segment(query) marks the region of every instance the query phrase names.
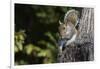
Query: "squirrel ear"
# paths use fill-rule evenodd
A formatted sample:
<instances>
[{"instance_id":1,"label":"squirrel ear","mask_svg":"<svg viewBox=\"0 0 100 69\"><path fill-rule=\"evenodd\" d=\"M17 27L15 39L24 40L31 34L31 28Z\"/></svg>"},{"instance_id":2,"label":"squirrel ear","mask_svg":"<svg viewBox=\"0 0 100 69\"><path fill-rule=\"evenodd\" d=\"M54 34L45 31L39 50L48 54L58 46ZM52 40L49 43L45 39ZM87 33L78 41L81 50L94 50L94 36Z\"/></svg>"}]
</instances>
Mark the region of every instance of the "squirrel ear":
<instances>
[{"instance_id":1,"label":"squirrel ear","mask_svg":"<svg viewBox=\"0 0 100 69\"><path fill-rule=\"evenodd\" d=\"M63 24L59 19L59 23L60 25Z\"/></svg>"}]
</instances>

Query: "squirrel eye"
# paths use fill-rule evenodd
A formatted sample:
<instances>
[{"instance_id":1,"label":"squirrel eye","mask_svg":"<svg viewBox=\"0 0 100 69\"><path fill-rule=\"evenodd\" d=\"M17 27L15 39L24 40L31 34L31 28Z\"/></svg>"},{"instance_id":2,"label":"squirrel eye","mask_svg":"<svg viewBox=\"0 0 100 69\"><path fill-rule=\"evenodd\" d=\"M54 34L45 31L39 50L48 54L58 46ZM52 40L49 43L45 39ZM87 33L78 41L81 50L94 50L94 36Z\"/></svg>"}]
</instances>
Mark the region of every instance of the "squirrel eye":
<instances>
[{"instance_id":1,"label":"squirrel eye","mask_svg":"<svg viewBox=\"0 0 100 69\"><path fill-rule=\"evenodd\" d=\"M65 27L62 28L65 29Z\"/></svg>"}]
</instances>

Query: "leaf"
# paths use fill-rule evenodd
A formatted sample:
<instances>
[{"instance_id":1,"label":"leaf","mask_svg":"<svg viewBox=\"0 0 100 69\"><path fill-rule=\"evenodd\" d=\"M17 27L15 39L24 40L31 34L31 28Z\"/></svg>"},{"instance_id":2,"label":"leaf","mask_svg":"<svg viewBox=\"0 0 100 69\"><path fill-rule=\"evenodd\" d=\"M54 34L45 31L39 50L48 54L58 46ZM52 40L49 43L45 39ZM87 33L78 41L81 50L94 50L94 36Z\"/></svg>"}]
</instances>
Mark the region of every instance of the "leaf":
<instances>
[{"instance_id":1,"label":"leaf","mask_svg":"<svg viewBox=\"0 0 100 69\"><path fill-rule=\"evenodd\" d=\"M28 44L27 46L26 44L25 51L28 55L35 51L38 52L42 50L39 48L39 47L32 44Z\"/></svg>"}]
</instances>

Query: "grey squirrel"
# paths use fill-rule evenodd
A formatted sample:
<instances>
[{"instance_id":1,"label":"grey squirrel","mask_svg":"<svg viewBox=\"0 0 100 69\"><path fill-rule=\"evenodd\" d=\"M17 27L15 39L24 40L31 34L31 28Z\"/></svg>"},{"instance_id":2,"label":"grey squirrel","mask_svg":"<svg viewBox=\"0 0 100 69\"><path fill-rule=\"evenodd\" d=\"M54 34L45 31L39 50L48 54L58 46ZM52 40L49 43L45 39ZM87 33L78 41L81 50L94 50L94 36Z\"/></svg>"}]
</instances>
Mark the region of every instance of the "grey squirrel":
<instances>
[{"instance_id":1,"label":"grey squirrel","mask_svg":"<svg viewBox=\"0 0 100 69\"><path fill-rule=\"evenodd\" d=\"M65 15L64 19L64 23L63 24L60 20L59 23L60 24L58 28L59 29L59 33L60 37L59 35L60 38L58 42L58 44L60 47L59 46L61 52L63 50L61 49L65 46L67 46L74 42L79 33L78 29L76 28L79 23L79 12L73 9L71 10L69 10Z\"/></svg>"}]
</instances>

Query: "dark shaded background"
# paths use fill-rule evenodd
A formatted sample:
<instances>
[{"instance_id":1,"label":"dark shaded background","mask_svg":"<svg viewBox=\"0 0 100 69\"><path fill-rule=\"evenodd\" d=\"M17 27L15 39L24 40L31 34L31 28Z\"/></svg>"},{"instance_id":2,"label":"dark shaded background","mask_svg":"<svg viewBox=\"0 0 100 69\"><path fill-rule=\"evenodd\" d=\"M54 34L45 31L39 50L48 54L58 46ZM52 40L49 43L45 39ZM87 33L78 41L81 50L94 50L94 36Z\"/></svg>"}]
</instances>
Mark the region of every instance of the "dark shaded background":
<instances>
[{"instance_id":1,"label":"dark shaded background","mask_svg":"<svg viewBox=\"0 0 100 69\"><path fill-rule=\"evenodd\" d=\"M15 4L15 49L14 47L15 55L15 65L32 64L38 64L53 63L57 63L57 57L58 49L57 42L59 38L58 36L58 32L59 20L63 21L64 14L69 10L71 9L75 9L80 11L81 8L71 7L67 7L53 6L37 5L20 4Z\"/></svg>"}]
</instances>

